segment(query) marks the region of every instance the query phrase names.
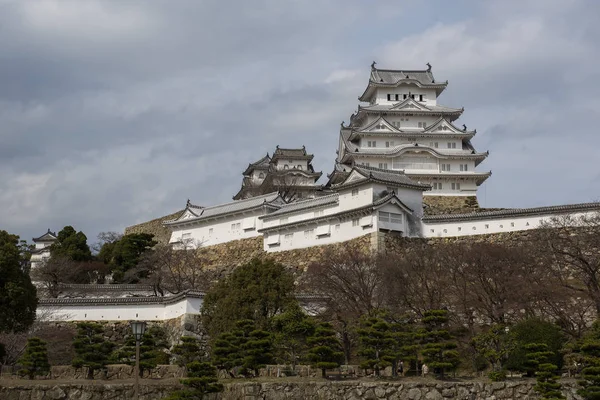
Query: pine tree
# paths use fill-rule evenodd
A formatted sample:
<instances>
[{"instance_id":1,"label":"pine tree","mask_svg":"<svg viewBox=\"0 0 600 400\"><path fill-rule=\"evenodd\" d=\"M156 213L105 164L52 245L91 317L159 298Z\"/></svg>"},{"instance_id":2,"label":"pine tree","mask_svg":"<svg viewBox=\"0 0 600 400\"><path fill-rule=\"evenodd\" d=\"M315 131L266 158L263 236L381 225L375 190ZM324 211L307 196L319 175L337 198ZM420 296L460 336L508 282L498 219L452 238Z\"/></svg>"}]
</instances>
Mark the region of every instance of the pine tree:
<instances>
[{"instance_id":1,"label":"pine tree","mask_svg":"<svg viewBox=\"0 0 600 400\"><path fill-rule=\"evenodd\" d=\"M452 336L446 327L449 319L447 310L430 310L425 312L422 321L426 330L421 335L423 345L421 351L425 363L432 369L439 371L442 379L446 370L454 370L458 366L459 360L459 355L456 350L457 344L452 340Z\"/></svg>"},{"instance_id":2,"label":"pine tree","mask_svg":"<svg viewBox=\"0 0 600 400\"><path fill-rule=\"evenodd\" d=\"M535 372L537 382L533 389L540 394L542 400L556 400L565 398L561 392L561 385L557 382L558 378L556 374L558 367L549 361L556 355L553 352L548 350L548 345L541 343L533 343L525 346L526 351L527 363Z\"/></svg>"},{"instance_id":3,"label":"pine tree","mask_svg":"<svg viewBox=\"0 0 600 400\"><path fill-rule=\"evenodd\" d=\"M272 361L272 339L270 334L263 330L255 329L255 323L251 320L241 320L236 322L234 331L221 334L215 341L213 347L213 358L215 363L219 368L227 370L233 376L231 369L238 367L242 368L242 374L247 374L247 370L252 370L257 377L259 368Z\"/></svg>"},{"instance_id":4,"label":"pine tree","mask_svg":"<svg viewBox=\"0 0 600 400\"><path fill-rule=\"evenodd\" d=\"M115 344L107 340L103 336L103 329L101 325L96 323L83 322L77 324L77 334L74 340L74 345L76 356L71 364L77 368L84 367L88 367L88 379L93 379L94 371L104 368L109 362L109 358Z\"/></svg>"},{"instance_id":5,"label":"pine tree","mask_svg":"<svg viewBox=\"0 0 600 400\"><path fill-rule=\"evenodd\" d=\"M158 365L169 364L169 355L165 352L168 348L168 344L164 330L157 326L153 326L145 332L140 343L140 351L139 374L142 378L144 371L153 369ZM134 336L130 335L127 339L124 346L113 354L112 359L115 361L124 363L130 365L135 365L136 342Z\"/></svg>"},{"instance_id":6,"label":"pine tree","mask_svg":"<svg viewBox=\"0 0 600 400\"><path fill-rule=\"evenodd\" d=\"M181 366L185 366L190 363L194 361L200 361L204 357L204 353L202 350L198 339L194 337L188 336L184 336L180 338L180 343L174 346L172 350L172 354L176 355L176 363Z\"/></svg>"},{"instance_id":7,"label":"pine tree","mask_svg":"<svg viewBox=\"0 0 600 400\"><path fill-rule=\"evenodd\" d=\"M477 353L490 363L492 370L489 374L489 378L494 381L504 380L506 376L505 366L504 365L510 353L516 348L517 344L515 336L513 332L508 331L506 325L498 324L490 327L487 331L477 335L472 340L472 344Z\"/></svg>"},{"instance_id":8,"label":"pine tree","mask_svg":"<svg viewBox=\"0 0 600 400\"><path fill-rule=\"evenodd\" d=\"M596 400L600 399L600 321L596 321L593 325L592 330L584 338L580 345L576 348L583 357L584 368L581 372L581 378L578 383L582 388L576 392L586 400Z\"/></svg>"},{"instance_id":9,"label":"pine tree","mask_svg":"<svg viewBox=\"0 0 600 400\"><path fill-rule=\"evenodd\" d=\"M281 314L275 317L272 324L275 332L274 337L274 345L277 358L283 363L291 365L292 369L295 369L296 363L305 357L308 347L307 338L314 333L315 323L312 317L308 316L295 301Z\"/></svg>"},{"instance_id":10,"label":"pine tree","mask_svg":"<svg viewBox=\"0 0 600 400\"><path fill-rule=\"evenodd\" d=\"M218 381L216 368L212 364L205 362L194 361L186 365L187 373L187 377L181 380L181 383L185 385L188 388L174 393L165 400L202 400L206 394L221 392L223 389L223 385L219 384Z\"/></svg>"},{"instance_id":11,"label":"pine tree","mask_svg":"<svg viewBox=\"0 0 600 400\"><path fill-rule=\"evenodd\" d=\"M308 344L312 346L308 352L307 358L318 368L320 368L322 372L322 377L326 378L326 370L329 369L338 367L345 356L341 350L341 345L335 334L335 332L330 323L320 323L315 330L314 334L307 339Z\"/></svg>"},{"instance_id":12,"label":"pine tree","mask_svg":"<svg viewBox=\"0 0 600 400\"><path fill-rule=\"evenodd\" d=\"M22 367L19 371L20 376L28 376L29 379L33 379L37 376L42 376L48 374L50 371L50 367L47 353L46 342L36 337L28 339L24 353L18 362Z\"/></svg>"},{"instance_id":13,"label":"pine tree","mask_svg":"<svg viewBox=\"0 0 600 400\"><path fill-rule=\"evenodd\" d=\"M392 330L391 325L379 317L369 317L361 320L360 327L357 331L360 341L360 349L358 354L364 357L364 361L359 365L364 369L373 369L376 376L380 376L380 370L393 364L389 359L394 359L393 350L395 343Z\"/></svg>"},{"instance_id":14,"label":"pine tree","mask_svg":"<svg viewBox=\"0 0 600 400\"><path fill-rule=\"evenodd\" d=\"M409 318L405 316L401 316L394 321L390 321L391 336L394 340L387 352L384 358L392 363L392 375L397 376L399 363L402 362L405 369L409 369L411 364L417 362L419 346L417 342L417 337L415 327Z\"/></svg>"}]
</instances>

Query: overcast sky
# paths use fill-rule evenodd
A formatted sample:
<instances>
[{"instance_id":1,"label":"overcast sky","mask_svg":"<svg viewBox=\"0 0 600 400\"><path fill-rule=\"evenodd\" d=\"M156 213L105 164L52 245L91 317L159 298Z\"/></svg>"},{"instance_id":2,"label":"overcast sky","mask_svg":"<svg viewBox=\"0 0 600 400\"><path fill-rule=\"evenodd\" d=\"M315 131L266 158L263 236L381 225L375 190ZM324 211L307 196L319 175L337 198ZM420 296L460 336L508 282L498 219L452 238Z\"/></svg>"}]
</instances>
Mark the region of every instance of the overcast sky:
<instances>
[{"instance_id":1,"label":"overcast sky","mask_svg":"<svg viewBox=\"0 0 600 400\"><path fill-rule=\"evenodd\" d=\"M478 191L482 207L528 207L600 200L600 130L593 124L600 108L600 0L464 1L254 0L250 1L152 0L0 0L0 228L28 239L69 224L86 233L91 244L100 231L122 231L124 227L183 209L187 199L204 206L229 201L240 188L242 171L251 163L276 147L305 147L316 156L312 165L326 174L332 170L341 120L348 121L367 82L370 62L376 60L380 68L424 69L430 61L437 81L450 80L439 104L466 109L458 124L478 129L474 147L491 155L478 169L494 173Z\"/></svg>"}]
</instances>

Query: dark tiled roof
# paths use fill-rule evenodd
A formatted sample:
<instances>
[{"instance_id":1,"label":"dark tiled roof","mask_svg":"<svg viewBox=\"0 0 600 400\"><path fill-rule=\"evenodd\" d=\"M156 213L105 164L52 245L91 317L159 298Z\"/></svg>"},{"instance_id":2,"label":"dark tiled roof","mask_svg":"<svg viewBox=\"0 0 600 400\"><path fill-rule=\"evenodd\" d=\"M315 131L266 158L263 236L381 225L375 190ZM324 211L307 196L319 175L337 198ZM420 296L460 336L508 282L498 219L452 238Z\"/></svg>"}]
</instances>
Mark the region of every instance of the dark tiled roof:
<instances>
[{"instance_id":1,"label":"dark tiled roof","mask_svg":"<svg viewBox=\"0 0 600 400\"><path fill-rule=\"evenodd\" d=\"M297 159L301 159L312 160L314 156L312 154L308 154L304 146L299 149L288 149L280 148L278 145L272 157L272 162L279 158Z\"/></svg>"},{"instance_id":2,"label":"dark tiled roof","mask_svg":"<svg viewBox=\"0 0 600 400\"><path fill-rule=\"evenodd\" d=\"M199 216L180 220L163 221L167 225L199 221L226 214L248 210L265 205L269 205L280 197L278 192L271 193L246 199L209 207L201 208L201 214L198 215L199 211L197 209L194 214Z\"/></svg>"},{"instance_id":3,"label":"dark tiled roof","mask_svg":"<svg viewBox=\"0 0 600 400\"><path fill-rule=\"evenodd\" d=\"M44 306L78 305L98 306L113 305L125 305L148 304L171 304L182 300L186 298L204 298L204 292L189 290L172 296L160 297L156 296L142 297L97 298L69 298L47 299L40 299L38 304Z\"/></svg>"},{"instance_id":4,"label":"dark tiled roof","mask_svg":"<svg viewBox=\"0 0 600 400\"><path fill-rule=\"evenodd\" d=\"M423 222L441 222L464 221L497 218L519 216L540 215L550 213L565 213L583 211L600 211L600 202L594 202L590 203L583 203L567 205L551 206L531 208L522 208L490 211L456 214L443 214L427 216L423 218Z\"/></svg>"},{"instance_id":5,"label":"dark tiled roof","mask_svg":"<svg viewBox=\"0 0 600 400\"><path fill-rule=\"evenodd\" d=\"M260 217L258 218L265 219L269 219L270 217L279 216L281 215L310 208L318 207L330 204L334 204L338 202L339 195L337 193L329 195L318 197L311 199L297 201L284 205L278 210L272 213Z\"/></svg>"},{"instance_id":6,"label":"dark tiled roof","mask_svg":"<svg viewBox=\"0 0 600 400\"><path fill-rule=\"evenodd\" d=\"M267 169L269 166L271 159L271 158L267 152L266 156L263 157L257 161L253 163L249 164L245 171L244 170L243 175L248 175L255 169Z\"/></svg>"},{"instance_id":7,"label":"dark tiled roof","mask_svg":"<svg viewBox=\"0 0 600 400\"><path fill-rule=\"evenodd\" d=\"M400 171L389 170L357 165L354 169L366 177L372 179L405 187L409 187L424 190L429 190L431 186L417 183L408 177L404 172Z\"/></svg>"},{"instance_id":8,"label":"dark tiled roof","mask_svg":"<svg viewBox=\"0 0 600 400\"><path fill-rule=\"evenodd\" d=\"M35 242L52 241L58 240L55 232L51 232L49 228L46 233L45 233L39 237L31 239Z\"/></svg>"}]
</instances>

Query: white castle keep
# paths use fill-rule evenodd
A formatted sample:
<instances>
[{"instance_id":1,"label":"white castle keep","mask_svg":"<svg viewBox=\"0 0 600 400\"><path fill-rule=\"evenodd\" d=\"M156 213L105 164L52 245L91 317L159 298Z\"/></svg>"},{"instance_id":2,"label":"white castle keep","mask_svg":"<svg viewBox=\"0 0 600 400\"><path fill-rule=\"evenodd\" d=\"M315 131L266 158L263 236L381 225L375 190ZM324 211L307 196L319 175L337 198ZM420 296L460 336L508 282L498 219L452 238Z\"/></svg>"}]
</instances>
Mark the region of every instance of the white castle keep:
<instances>
[{"instance_id":1,"label":"white castle keep","mask_svg":"<svg viewBox=\"0 0 600 400\"><path fill-rule=\"evenodd\" d=\"M476 196L478 186L491 176L491 171L479 172L475 169L490 154L476 151L470 141L477 131L456 127L453 123L465 110L439 105L437 99L449 83L435 81L430 64L426 70L391 70L377 69L374 62L371 66L368 86L358 100L364 103L351 117L347 127L342 121L339 137L339 147L333 171L324 185L315 184L322 173L313 171L312 156L304 149L283 149L278 146L272 157L268 155L249 165L243 175L242 187L231 203L208 207L195 206L188 201L185 211L176 219L163 223L172 230L170 243L180 247L192 243L196 246L207 246L259 236L264 237L264 251L271 252L289 250L346 241L374 232L385 232L411 237L441 237L473 235L533 229L539 226L542 221L558 214L579 214L600 211L600 202L561 206L490 211L476 208L473 212L431 215L424 208L424 199L436 197L463 198Z\"/></svg>"}]
</instances>

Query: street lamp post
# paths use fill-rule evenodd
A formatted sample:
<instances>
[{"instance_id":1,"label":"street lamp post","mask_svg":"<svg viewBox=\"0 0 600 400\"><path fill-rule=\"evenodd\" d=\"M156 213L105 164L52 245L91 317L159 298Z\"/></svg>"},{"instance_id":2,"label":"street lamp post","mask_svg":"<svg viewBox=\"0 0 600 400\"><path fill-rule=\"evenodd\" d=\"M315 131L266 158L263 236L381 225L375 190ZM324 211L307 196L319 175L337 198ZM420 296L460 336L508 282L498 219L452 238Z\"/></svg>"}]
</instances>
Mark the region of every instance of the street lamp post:
<instances>
[{"instance_id":1,"label":"street lamp post","mask_svg":"<svg viewBox=\"0 0 600 400\"><path fill-rule=\"evenodd\" d=\"M135 375L135 392L134 399L139 400L139 374L140 368L139 364L140 354L140 342L145 332L146 326L146 321L131 321L130 323L132 330L136 343L135 369L134 373Z\"/></svg>"}]
</instances>

